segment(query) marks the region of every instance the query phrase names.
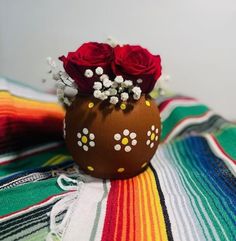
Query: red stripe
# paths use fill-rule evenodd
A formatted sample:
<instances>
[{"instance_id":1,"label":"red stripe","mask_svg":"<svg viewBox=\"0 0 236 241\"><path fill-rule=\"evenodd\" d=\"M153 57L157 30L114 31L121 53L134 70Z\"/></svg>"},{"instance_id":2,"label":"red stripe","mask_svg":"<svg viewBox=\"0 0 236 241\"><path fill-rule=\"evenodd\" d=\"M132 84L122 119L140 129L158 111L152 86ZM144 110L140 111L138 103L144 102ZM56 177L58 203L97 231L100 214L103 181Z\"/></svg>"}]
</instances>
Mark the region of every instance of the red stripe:
<instances>
[{"instance_id":1,"label":"red stripe","mask_svg":"<svg viewBox=\"0 0 236 241\"><path fill-rule=\"evenodd\" d=\"M110 190L107 201L106 214L104 222L102 237L101 241L108 241L112 240L114 233L114 228L116 216L115 214L116 209L113 208L116 207L117 207L117 201L116 196L118 189L118 181L111 181L111 185Z\"/></svg>"},{"instance_id":2,"label":"red stripe","mask_svg":"<svg viewBox=\"0 0 236 241\"><path fill-rule=\"evenodd\" d=\"M188 116L176 123L175 127L167 134L165 138L162 142L165 142L166 140L175 129L179 126L185 121L188 119L194 119L192 118L197 119L198 119L203 117L209 113L209 109L208 111L204 113L201 115L196 116L194 115L190 115ZM199 124L198 122L197 124Z\"/></svg>"},{"instance_id":3,"label":"red stripe","mask_svg":"<svg viewBox=\"0 0 236 241\"><path fill-rule=\"evenodd\" d=\"M117 214L118 216L118 220L117 224L114 224L114 226L117 225L117 234L116 241L121 240L122 240L122 233L123 217L123 212L124 196L124 181L119 181L121 186L120 191L119 209L119 213Z\"/></svg>"},{"instance_id":4,"label":"red stripe","mask_svg":"<svg viewBox=\"0 0 236 241\"><path fill-rule=\"evenodd\" d=\"M196 99L188 97L174 97L170 99L168 99L164 101L158 105L159 111L161 112L172 102L178 100L187 100L185 101L191 100L196 101Z\"/></svg>"}]
</instances>

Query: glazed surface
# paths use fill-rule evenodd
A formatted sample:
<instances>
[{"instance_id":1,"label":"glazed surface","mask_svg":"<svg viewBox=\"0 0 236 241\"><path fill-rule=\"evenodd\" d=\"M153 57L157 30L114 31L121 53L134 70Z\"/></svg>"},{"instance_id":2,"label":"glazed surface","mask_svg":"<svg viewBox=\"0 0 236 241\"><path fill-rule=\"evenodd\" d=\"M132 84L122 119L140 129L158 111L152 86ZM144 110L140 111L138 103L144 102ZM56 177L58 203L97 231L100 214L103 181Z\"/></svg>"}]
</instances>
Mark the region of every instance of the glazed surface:
<instances>
[{"instance_id":1,"label":"glazed surface","mask_svg":"<svg viewBox=\"0 0 236 241\"><path fill-rule=\"evenodd\" d=\"M65 121L65 138L67 146L74 159L85 172L93 176L101 178L122 179L134 176L145 170L148 164L155 153L158 146L161 132L160 116L158 108L155 102L148 97L143 95L138 101L129 102L128 104L124 103L119 104L115 107L106 102L100 102L92 97L78 97L67 110Z\"/></svg>"}]
</instances>

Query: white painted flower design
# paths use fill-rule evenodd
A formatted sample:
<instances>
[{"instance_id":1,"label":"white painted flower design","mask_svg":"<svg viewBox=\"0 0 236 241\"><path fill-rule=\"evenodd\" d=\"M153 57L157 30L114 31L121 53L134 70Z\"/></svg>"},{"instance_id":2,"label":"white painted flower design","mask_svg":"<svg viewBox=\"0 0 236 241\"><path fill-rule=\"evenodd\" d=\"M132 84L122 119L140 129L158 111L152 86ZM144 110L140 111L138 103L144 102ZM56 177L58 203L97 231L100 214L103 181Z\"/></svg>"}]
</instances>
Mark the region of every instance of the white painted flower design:
<instances>
[{"instance_id":1,"label":"white painted flower design","mask_svg":"<svg viewBox=\"0 0 236 241\"><path fill-rule=\"evenodd\" d=\"M89 149L90 148L95 146L95 136L92 132L91 134L87 128L83 128L82 132L78 132L77 136L79 140L78 143L79 146L83 148L84 151L88 151Z\"/></svg>"},{"instance_id":2,"label":"white painted flower design","mask_svg":"<svg viewBox=\"0 0 236 241\"><path fill-rule=\"evenodd\" d=\"M155 127L155 125L152 125L150 130L147 132L148 140L146 142L146 146L147 144L150 148L154 148L153 147L155 143L156 142L157 142L159 137L158 136L158 132L159 132L158 128Z\"/></svg>"},{"instance_id":3,"label":"white painted flower design","mask_svg":"<svg viewBox=\"0 0 236 241\"><path fill-rule=\"evenodd\" d=\"M130 152L132 150L132 146L135 146L137 143L136 136L138 135L134 132L131 132L127 129L125 129L122 134L118 133L117 132L114 136L115 141L119 142L119 144L116 144L114 147L115 150L118 151L119 151L124 148L125 152Z\"/></svg>"}]
</instances>

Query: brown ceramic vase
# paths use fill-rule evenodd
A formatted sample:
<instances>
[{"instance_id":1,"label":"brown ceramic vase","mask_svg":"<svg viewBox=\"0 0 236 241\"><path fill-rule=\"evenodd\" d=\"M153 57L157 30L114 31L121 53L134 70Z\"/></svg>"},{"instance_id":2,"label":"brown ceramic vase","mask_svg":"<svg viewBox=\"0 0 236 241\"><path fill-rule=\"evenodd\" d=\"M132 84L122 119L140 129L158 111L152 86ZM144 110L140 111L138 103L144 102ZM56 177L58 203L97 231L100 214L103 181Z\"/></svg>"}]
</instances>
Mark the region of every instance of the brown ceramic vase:
<instances>
[{"instance_id":1,"label":"brown ceramic vase","mask_svg":"<svg viewBox=\"0 0 236 241\"><path fill-rule=\"evenodd\" d=\"M66 112L65 123L65 138L66 144L75 161L83 171L92 176L100 178L119 179L123 179L132 177L144 171L155 153L159 143L161 131L160 115L156 102L147 96L143 95L138 101L130 101L127 103L120 103L114 106L107 101L100 101L90 96L78 96Z\"/></svg>"}]
</instances>

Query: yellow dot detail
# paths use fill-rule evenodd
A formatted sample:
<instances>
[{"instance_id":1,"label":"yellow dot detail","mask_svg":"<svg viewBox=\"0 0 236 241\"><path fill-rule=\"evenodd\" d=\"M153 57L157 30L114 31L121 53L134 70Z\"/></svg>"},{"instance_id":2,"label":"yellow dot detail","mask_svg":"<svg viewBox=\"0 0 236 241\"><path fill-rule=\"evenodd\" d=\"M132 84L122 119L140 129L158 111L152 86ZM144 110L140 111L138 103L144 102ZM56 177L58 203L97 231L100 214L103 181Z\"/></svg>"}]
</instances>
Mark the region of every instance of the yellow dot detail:
<instances>
[{"instance_id":1,"label":"yellow dot detail","mask_svg":"<svg viewBox=\"0 0 236 241\"><path fill-rule=\"evenodd\" d=\"M120 173L123 172L124 172L125 169L124 168L120 168L116 171Z\"/></svg>"},{"instance_id":2,"label":"yellow dot detail","mask_svg":"<svg viewBox=\"0 0 236 241\"><path fill-rule=\"evenodd\" d=\"M144 168L147 164L147 162L146 162L142 164L141 168Z\"/></svg>"},{"instance_id":3,"label":"yellow dot detail","mask_svg":"<svg viewBox=\"0 0 236 241\"><path fill-rule=\"evenodd\" d=\"M126 104L122 103L120 106L121 109L124 110L126 109Z\"/></svg>"},{"instance_id":4,"label":"yellow dot detail","mask_svg":"<svg viewBox=\"0 0 236 241\"><path fill-rule=\"evenodd\" d=\"M129 141L128 138L124 137L121 142L123 145L127 145Z\"/></svg>"},{"instance_id":5,"label":"yellow dot detail","mask_svg":"<svg viewBox=\"0 0 236 241\"><path fill-rule=\"evenodd\" d=\"M150 139L153 141L155 138L155 134L153 133L152 132Z\"/></svg>"},{"instance_id":6,"label":"yellow dot detail","mask_svg":"<svg viewBox=\"0 0 236 241\"><path fill-rule=\"evenodd\" d=\"M94 171L94 168L91 166L87 166L87 169L90 171Z\"/></svg>"},{"instance_id":7,"label":"yellow dot detail","mask_svg":"<svg viewBox=\"0 0 236 241\"><path fill-rule=\"evenodd\" d=\"M90 109L94 107L94 103L92 102L91 101L88 105L88 109L89 107Z\"/></svg>"},{"instance_id":8,"label":"yellow dot detail","mask_svg":"<svg viewBox=\"0 0 236 241\"><path fill-rule=\"evenodd\" d=\"M81 136L83 137L81 139L82 143L86 144L88 140L89 139L85 136Z\"/></svg>"},{"instance_id":9,"label":"yellow dot detail","mask_svg":"<svg viewBox=\"0 0 236 241\"><path fill-rule=\"evenodd\" d=\"M151 105L150 101L146 100L145 103L146 105L150 107Z\"/></svg>"}]
</instances>

